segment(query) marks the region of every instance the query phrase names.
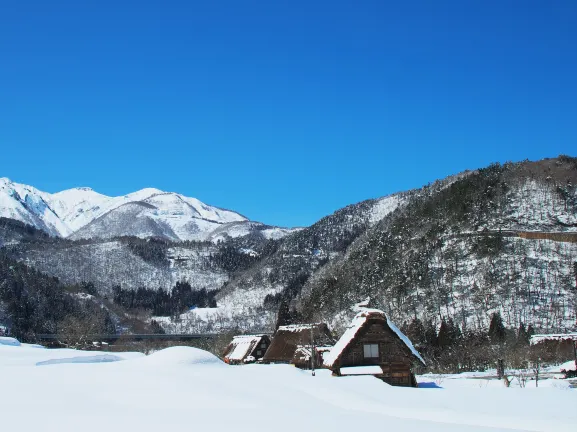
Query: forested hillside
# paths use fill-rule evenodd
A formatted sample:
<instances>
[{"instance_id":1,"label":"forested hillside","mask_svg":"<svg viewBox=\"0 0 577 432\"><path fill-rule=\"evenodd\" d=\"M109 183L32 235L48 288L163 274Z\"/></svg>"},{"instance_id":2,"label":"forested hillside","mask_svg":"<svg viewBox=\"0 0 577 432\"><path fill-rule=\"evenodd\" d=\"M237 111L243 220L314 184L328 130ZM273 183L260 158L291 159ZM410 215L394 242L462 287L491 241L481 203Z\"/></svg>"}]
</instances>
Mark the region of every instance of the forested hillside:
<instances>
[{"instance_id":1,"label":"forested hillside","mask_svg":"<svg viewBox=\"0 0 577 432\"><path fill-rule=\"evenodd\" d=\"M20 263L15 262L4 254L0 252L0 322L9 326L11 334L23 340L34 341L37 334L52 334L67 333L70 327L75 327L75 332L86 325L92 333L114 333L116 329L114 318L108 310L102 307L100 301L95 301L93 296L87 292L91 289L85 285L69 286L64 286L55 278L47 276Z\"/></svg>"},{"instance_id":2,"label":"forested hillside","mask_svg":"<svg viewBox=\"0 0 577 432\"><path fill-rule=\"evenodd\" d=\"M310 279L298 301L306 317L336 321L356 300L369 297L375 305L384 309L398 322L407 322L414 318L439 324L444 320L452 319L461 329L487 327L492 312L500 312L506 326L513 328L530 324L540 329L561 331L576 326L577 226L577 159L562 157L552 160L490 166L465 177L438 191L422 190L352 244L345 256L331 262Z\"/></svg>"},{"instance_id":3,"label":"forested hillside","mask_svg":"<svg viewBox=\"0 0 577 432\"><path fill-rule=\"evenodd\" d=\"M505 328L517 330L523 326L545 331L575 330L577 317L577 159L564 156L536 162L508 163L462 173L417 189L347 206L305 229L275 233L262 226L245 227L253 222L235 222L216 232L211 241L169 241L166 236L143 238L123 236L73 240L55 237L12 219L0 219L0 245L5 260L14 260L40 272L32 279L58 277L47 297L66 286L91 286L96 296L126 310L136 311L145 322L156 316L168 332L239 327L246 331L273 325L280 310L283 322L298 320L324 320L338 330L350 319L350 305L369 298L372 305L383 309L406 330L423 326L436 334L443 325L458 332L487 331L492 316L499 316ZM58 322L59 317L46 319L46 323Z\"/></svg>"}]
</instances>

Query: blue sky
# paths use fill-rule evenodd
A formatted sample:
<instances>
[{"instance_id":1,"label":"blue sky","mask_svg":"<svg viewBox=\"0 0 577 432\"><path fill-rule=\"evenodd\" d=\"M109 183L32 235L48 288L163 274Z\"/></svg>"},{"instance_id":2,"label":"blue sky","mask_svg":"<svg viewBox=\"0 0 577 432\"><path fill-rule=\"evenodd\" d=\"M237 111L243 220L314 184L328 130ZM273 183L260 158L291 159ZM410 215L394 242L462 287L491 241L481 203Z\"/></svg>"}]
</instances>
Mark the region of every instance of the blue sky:
<instances>
[{"instance_id":1,"label":"blue sky","mask_svg":"<svg viewBox=\"0 0 577 432\"><path fill-rule=\"evenodd\" d=\"M197 197L207 203L236 210L253 219L284 226L308 225L346 204L419 186L447 175L499 161L537 159L562 154L577 155L577 2L573 0L537 1L324 1L96 1L5 1L0 16L0 175L52 192L76 186L88 186L107 195L120 195L149 186Z\"/></svg>"}]
</instances>

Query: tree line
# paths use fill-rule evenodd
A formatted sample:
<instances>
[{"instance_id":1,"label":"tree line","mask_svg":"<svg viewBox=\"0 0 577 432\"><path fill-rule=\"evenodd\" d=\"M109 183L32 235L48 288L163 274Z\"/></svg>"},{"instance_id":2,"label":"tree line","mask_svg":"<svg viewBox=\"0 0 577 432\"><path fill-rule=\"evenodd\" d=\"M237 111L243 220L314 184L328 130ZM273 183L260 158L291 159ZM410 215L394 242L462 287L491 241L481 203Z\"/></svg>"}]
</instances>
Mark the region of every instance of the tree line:
<instances>
[{"instance_id":1,"label":"tree line","mask_svg":"<svg viewBox=\"0 0 577 432\"><path fill-rule=\"evenodd\" d=\"M208 291L204 288L199 290L193 290L191 286L188 282L177 282L173 289L169 291L162 289L155 290L143 287L133 290L128 290L124 289L120 286L115 286L112 291L112 299L114 303L120 305L128 310L133 310L140 309L150 311L152 315L159 316L177 316L186 311L192 308L200 307L202 308L209 307L213 308L217 306L215 298L217 291Z\"/></svg>"}]
</instances>

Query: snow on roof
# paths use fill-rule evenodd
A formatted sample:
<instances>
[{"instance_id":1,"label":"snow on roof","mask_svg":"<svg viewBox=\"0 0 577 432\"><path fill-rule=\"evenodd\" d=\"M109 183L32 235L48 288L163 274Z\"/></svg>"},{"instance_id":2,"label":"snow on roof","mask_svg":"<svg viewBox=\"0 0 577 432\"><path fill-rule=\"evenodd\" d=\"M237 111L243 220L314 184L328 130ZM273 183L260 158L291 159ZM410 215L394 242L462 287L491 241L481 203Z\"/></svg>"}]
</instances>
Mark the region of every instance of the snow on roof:
<instances>
[{"instance_id":1,"label":"snow on roof","mask_svg":"<svg viewBox=\"0 0 577 432\"><path fill-rule=\"evenodd\" d=\"M369 318L377 316L385 318L389 327L401 340L410 350L415 357L416 357L424 364L426 363L414 347L411 342L397 327L387 316L383 311L377 309L363 308L353 319L351 324L337 342L331 351L324 356L324 365L330 368L340 357L342 353L353 340L356 336L358 332L363 326Z\"/></svg>"},{"instance_id":2,"label":"snow on roof","mask_svg":"<svg viewBox=\"0 0 577 432\"><path fill-rule=\"evenodd\" d=\"M414 347L412 343L407 336L403 334L393 322L385 315L387 320L388 325L405 344L415 356L416 357L425 365L426 363L415 348Z\"/></svg>"},{"instance_id":3,"label":"snow on roof","mask_svg":"<svg viewBox=\"0 0 577 432\"><path fill-rule=\"evenodd\" d=\"M233 345L233 349L224 357L230 360L242 361L246 356L250 354L253 348L260 342L264 335L240 335L233 338L231 345Z\"/></svg>"},{"instance_id":4,"label":"snow on roof","mask_svg":"<svg viewBox=\"0 0 577 432\"><path fill-rule=\"evenodd\" d=\"M289 325L279 326L277 331L302 332L301 331L309 330L310 331L312 327L319 327L323 325L323 323L313 323L311 324L293 324Z\"/></svg>"},{"instance_id":5,"label":"snow on roof","mask_svg":"<svg viewBox=\"0 0 577 432\"><path fill-rule=\"evenodd\" d=\"M577 331L576 333L556 334L538 334L532 335L530 341L531 345L534 345L544 341L557 341L572 340L577 342Z\"/></svg>"},{"instance_id":6,"label":"snow on roof","mask_svg":"<svg viewBox=\"0 0 577 432\"><path fill-rule=\"evenodd\" d=\"M309 345L298 345L294 355L299 354L303 356L303 357L310 358L311 352L311 346ZM332 350L333 346L315 346L315 351L321 355L325 355Z\"/></svg>"}]
</instances>

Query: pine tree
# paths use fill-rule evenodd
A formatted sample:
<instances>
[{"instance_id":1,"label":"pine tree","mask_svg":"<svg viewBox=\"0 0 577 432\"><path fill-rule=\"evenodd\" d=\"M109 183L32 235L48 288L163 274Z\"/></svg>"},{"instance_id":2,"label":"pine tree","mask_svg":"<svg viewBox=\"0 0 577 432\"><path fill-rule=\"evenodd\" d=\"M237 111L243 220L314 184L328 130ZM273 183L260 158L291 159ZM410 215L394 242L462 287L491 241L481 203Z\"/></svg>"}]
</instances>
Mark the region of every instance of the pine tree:
<instances>
[{"instance_id":1,"label":"pine tree","mask_svg":"<svg viewBox=\"0 0 577 432\"><path fill-rule=\"evenodd\" d=\"M517 345L522 346L528 346L530 340L529 335L523 323L521 323L518 330L517 335Z\"/></svg>"},{"instance_id":2,"label":"pine tree","mask_svg":"<svg viewBox=\"0 0 577 432\"><path fill-rule=\"evenodd\" d=\"M425 337L425 341L426 345L433 347L437 346L438 344L437 332L435 327L432 322L430 320L426 322L425 327L424 333Z\"/></svg>"},{"instance_id":3,"label":"pine tree","mask_svg":"<svg viewBox=\"0 0 577 432\"><path fill-rule=\"evenodd\" d=\"M425 328L422 322L418 318L414 318L406 327L404 332L408 338L412 341L414 345L419 346L426 345L427 342L426 337L426 333Z\"/></svg>"},{"instance_id":4,"label":"pine tree","mask_svg":"<svg viewBox=\"0 0 577 432\"><path fill-rule=\"evenodd\" d=\"M500 344L504 342L506 337L506 330L502 320L502 318L499 312L496 312L492 314L489 328L488 335L492 343Z\"/></svg>"},{"instance_id":5,"label":"pine tree","mask_svg":"<svg viewBox=\"0 0 577 432\"><path fill-rule=\"evenodd\" d=\"M292 316L290 311L288 302L285 300L283 300L280 305L279 308L277 315L277 319L275 328L277 331L279 327L285 325L290 324Z\"/></svg>"}]
</instances>

